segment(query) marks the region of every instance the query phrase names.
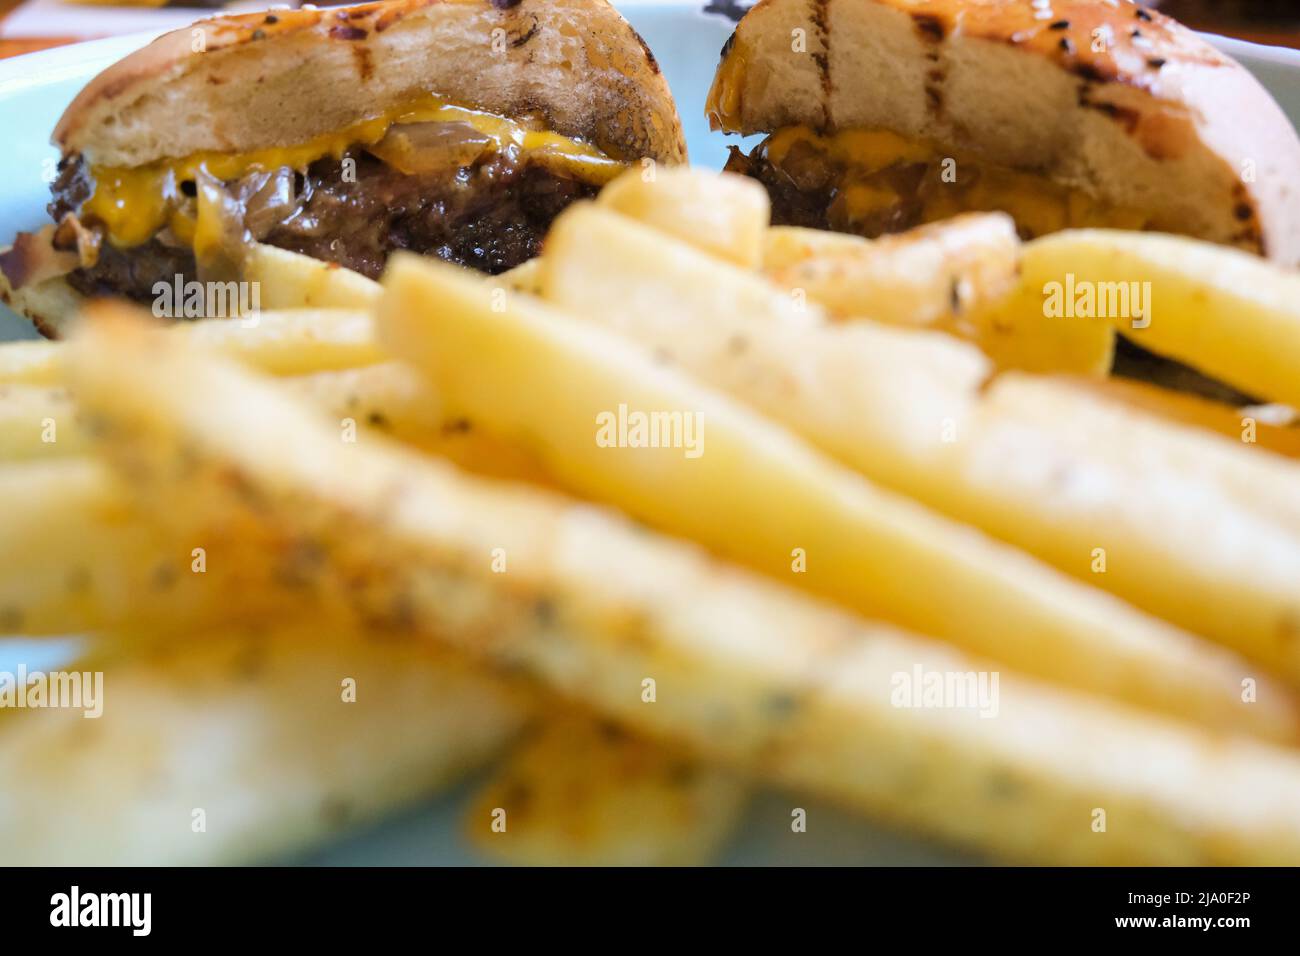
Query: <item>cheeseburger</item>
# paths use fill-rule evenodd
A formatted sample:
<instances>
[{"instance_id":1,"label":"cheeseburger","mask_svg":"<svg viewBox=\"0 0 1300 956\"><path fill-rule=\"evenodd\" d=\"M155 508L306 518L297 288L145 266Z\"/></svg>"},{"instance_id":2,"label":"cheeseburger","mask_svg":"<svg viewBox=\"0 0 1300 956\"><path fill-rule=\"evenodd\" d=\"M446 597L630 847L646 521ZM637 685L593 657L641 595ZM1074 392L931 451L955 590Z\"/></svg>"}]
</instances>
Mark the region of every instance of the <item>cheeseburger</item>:
<instances>
[{"instance_id":1,"label":"cheeseburger","mask_svg":"<svg viewBox=\"0 0 1300 956\"><path fill-rule=\"evenodd\" d=\"M216 18L166 35L99 74L73 101L54 129L53 142L62 152L45 229L20 236L0 262L14 302L50 334L80 296L113 295L148 302L158 282L236 278L250 243L267 243L377 277L392 250L412 250L496 274L533 257L552 219L571 202L592 195L629 164L647 158L672 165L686 160L679 118L653 56L627 22L604 0L391 0L344 8L289 10Z\"/></svg>"},{"instance_id":2,"label":"cheeseburger","mask_svg":"<svg viewBox=\"0 0 1300 956\"><path fill-rule=\"evenodd\" d=\"M766 135L748 155L733 147L728 169L760 180L771 194L774 221L875 237L966 211L1001 210L1011 214L1025 239L1074 226L1163 231L1234 246L1288 265L1300 265L1300 140L1276 103L1244 68L1168 17L1125 0L762 0L747 13L724 48L707 104L712 127L733 133Z\"/></svg>"}]
</instances>

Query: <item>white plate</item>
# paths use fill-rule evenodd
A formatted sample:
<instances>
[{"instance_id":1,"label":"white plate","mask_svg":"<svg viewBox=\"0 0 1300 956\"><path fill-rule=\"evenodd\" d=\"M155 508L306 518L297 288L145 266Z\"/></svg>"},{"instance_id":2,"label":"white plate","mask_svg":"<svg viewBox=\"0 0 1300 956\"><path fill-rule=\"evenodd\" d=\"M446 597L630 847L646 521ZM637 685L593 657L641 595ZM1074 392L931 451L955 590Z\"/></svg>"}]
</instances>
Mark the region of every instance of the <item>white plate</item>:
<instances>
[{"instance_id":1,"label":"white plate","mask_svg":"<svg viewBox=\"0 0 1300 956\"><path fill-rule=\"evenodd\" d=\"M0 152L0 245L18 230L36 228L48 220L43 208L50 198L45 178L59 154L48 143L49 133L68 102L93 75L153 38L147 33L84 43L0 61L0 127L6 139ZM810 801L771 793L756 800L723 862L737 864L929 864L970 862L950 852L868 826L856 818ZM720 169L732 139L710 133L703 115L705 98L721 47L734 26L727 17L703 12L703 3L654 0L624 0L617 4L654 52L675 95L693 163ZM401 815L378 827L310 856L302 862L329 864L473 864L478 862L461 837L463 790ZM1211 37L1211 41L1251 69L1272 92L1296 125L1300 126L1300 52ZM47 666L68 646L0 641L0 669L13 670L23 661L30 667ZM0 340L35 336L27 323L0 306ZM790 832L790 809L797 804L808 810L808 832L797 835Z\"/></svg>"}]
</instances>

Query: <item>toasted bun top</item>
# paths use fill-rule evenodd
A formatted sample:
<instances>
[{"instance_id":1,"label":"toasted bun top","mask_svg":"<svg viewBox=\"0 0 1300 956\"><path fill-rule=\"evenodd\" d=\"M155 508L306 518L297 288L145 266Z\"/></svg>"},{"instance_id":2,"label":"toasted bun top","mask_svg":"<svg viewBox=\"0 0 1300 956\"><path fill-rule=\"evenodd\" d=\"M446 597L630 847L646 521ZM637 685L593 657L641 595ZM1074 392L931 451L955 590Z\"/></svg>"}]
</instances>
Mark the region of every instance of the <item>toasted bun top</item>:
<instances>
[{"instance_id":1,"label":"toasted bun top","mask_svg":"<svg viewBox=\"0 0 1300 956\"><path fill-rule=\"evenodd\" d=\"M1300 262L1300 139L1276 103L1245 69L1172 20L1124 0L762 0L747 13L726 45L709 100L713 127L749 134L797 124L827 130L861 126L882 128L1021 169L1031 170L1115 204L1149 213L1158 228L1249 249L1289 265Z\"/></svg>"},{"instance_id":2,"label":"toasted bun top","mask_svg":"<svg viewBox=\"0 0 1300 956\"><path fill-rule=\"evenodd\" d=\"M586 139L617 159L651 157L670 164L686 160L686 148L675 106L652 54L629 24L604 0L391 0L343 8L286 10L213 18L165 35L99 74L72 102L54 130L53 142L66 153L82 153L95 165L134 166L208 150L235 152L300 143L410 102L423 93L436 93L460 104L507 115L540 110L556 132Z\"/></svg>"}]
</instances>

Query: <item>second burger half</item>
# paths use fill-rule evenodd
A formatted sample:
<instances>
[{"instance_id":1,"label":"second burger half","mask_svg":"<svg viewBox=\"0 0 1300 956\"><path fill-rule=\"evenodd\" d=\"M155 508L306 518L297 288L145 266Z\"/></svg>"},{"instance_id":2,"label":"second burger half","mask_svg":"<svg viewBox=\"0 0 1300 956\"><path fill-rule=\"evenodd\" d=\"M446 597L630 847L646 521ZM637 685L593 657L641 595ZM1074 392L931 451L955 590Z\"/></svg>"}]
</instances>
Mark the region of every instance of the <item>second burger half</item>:
<instances>
[{"instance_id":1,"label":"second burger half","mask_svg":"<svg viewBox=\"0 0 1300 956\"><path fill-rule=\"evenodd\" d=\"M1103 227L1176 233L1237 247L1288 265L1300 265L1300 139L1276 103L1243 67L1176 22L1126 0L762 0L747 13L726 46L708 99L711 125L726 132L769 135L748 155L735 148L727 168L761 180L772 196L774 222L876 236L972 210L1011 213L1025 239L1071 227Z\"/></svg>"}]
</instances>

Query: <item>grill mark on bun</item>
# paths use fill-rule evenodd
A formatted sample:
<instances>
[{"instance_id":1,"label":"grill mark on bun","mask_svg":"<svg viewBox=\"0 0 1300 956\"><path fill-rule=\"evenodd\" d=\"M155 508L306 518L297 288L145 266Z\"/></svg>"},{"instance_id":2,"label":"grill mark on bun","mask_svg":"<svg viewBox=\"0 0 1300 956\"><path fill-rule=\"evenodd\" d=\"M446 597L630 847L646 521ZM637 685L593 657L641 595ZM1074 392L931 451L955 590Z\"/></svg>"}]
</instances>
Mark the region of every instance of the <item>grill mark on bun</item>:
<instances>
[{"instance_id":1,"label":"grill mark on bun","mask_svg":"<svg viewBox=\"0 0 1300 956\"><path fill-rule=\"evenodd\" d=\"M945 102L943 91L943 86L946 81L946 73L942 66L937 65L928 71L925 92L932 113L936 116L941 116L944 110Z\"/></svg>"},{"instance_id":2,"label":"grill mark on bun","mask_svg":"<svg viewBox=\"0 0 1300 956\"><path fill-rule=\"evenodd\" d=\"M930 111L936 118L944 113L945 101L943 89L946 80L946 71L941 64L940 46L945 39L947 32L944 22L936 15L920 12L912 12L912 17L919 36L928 46L924 57L934 65L927 71L924 91Z\"/></svg>"},{"instance_id":3,"label":"grill mark on bun","mask_svg":"<svg viewBox=\"0 0 1300 956\"><path fill-rule=\"evenodd\" d=\"M1092 101L1091 94L1096 80L1086 80L1079 86L1077 101L1080 107L1096 111L1115 121L1123 126L1127 134L1131 136L1135 133L1142 115L1136 110L1105 101Z\"/></svg>"},{"instance_id":4,"label":"grill mark on bun","mask_svg":"<svg viewBox=\"0 0 1300 956\"><path fill-rule=\"evenodd\" d=\"M812 54L819 71L822 94L822 128L830 128L831 97L833 86L830 74L829 57L829 48L830 42L828 24L829 0L812 0L810 11L812 23L817 33L819 49Z\"/></svg>"},{"instance_id":5,"label":"grill mark on bun","mask_svg":"<svg viewBox=\"0 0 1300 956\"><path fill-rule=\"evenodd\" d=\"M513 48L520 48L532 40L539 30L539 24L534 16L527 30L517 37L511 40L510 45Z\"/></svg>"},{"instance_id":6,"label":"grill mark on bun","mask_svg":"<svg viewBox=\"0 0 1300 956\"><path fill-rule=\"evenodd\" d=\"M329 33L330 37L345 41L354 41L363 40L369 35L367 30L348 24L340 24L330 28Z\"/></svg>"},{"instance_id":7,"label":"grill mark on bun","mask_svg":"<svg viewBox=\"0 0 1300 956\"><path fill-rule=\"evenodd\" d=\"M367 81L373 76L373 64L370 52L365 46L354 46L352 50L357 66L358 73L362 81Z\"/></svg>"},{"instance_id":8,"label":"grill mark on bun","mask_svg":"<svg viewBox=\"0 0 1300 956\"><path fill-rule=\"evenodd\" d=\"M522 0L490 0L492 6L499 10L508 10L518 5Z\"/></svg>"},{"instance_id":9,"label":"grill mark on bun","mask_svg":"<svg viewBox=\"0 0 1300 956\"><path fill-rule=\"evenodd\" d=\"M404 12L400 10L393 10L380 15L373 24L374 31L377 33L382 33L389 27L403 18Z\"/></svg>"},{"instance_id":10,"label":"grill mark on bun","mask_svg":"<svg viewBox=\"0 0 1300 956\"><path fill-rule=\"evenodd\" d=\"M936 42L944 40L946 33L945 25L939 17L929 13L913 12L912 16L920 35L925 39Z\"/></svg>"},{"instance_id":11,"label":"grill mark on bun","mask_svg":"<svg viewBox=\"0 0 1300 956\"><path fill-rule=\"evenodd\" d=\"M1236 241L1256 244L1264 255L1269 254L1263 239L1262 227L1258 218L1258 210L1244 183L1238 180L1233 184L1234 217L1244 225L1235 237Z\"/></svg>"}]
</instances>

